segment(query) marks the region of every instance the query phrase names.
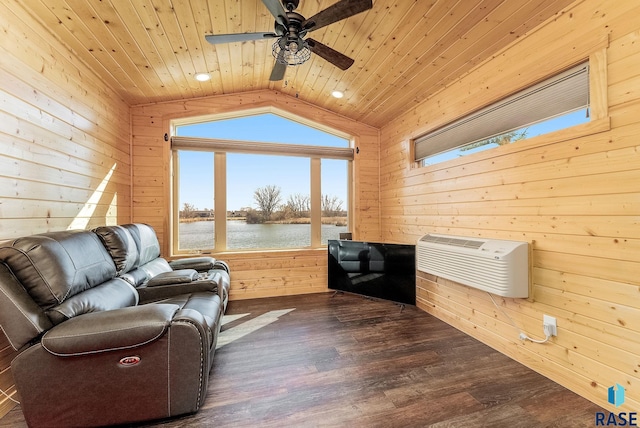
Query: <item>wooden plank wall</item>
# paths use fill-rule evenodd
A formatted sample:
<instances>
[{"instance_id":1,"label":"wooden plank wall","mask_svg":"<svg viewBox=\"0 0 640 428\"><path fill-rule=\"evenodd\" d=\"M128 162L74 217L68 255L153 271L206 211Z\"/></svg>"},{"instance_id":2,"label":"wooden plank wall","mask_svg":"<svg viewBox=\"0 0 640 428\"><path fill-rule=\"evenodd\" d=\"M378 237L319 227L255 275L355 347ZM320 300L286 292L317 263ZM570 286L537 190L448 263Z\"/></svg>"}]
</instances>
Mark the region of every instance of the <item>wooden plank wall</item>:
<instances>
[{"instance_id":1,"label":"wooden plank wall","mask_svg":"<svg viewBox=\"0 0 640 428\"><path fill-rule=\"evenodd\" d=\"M640 20L640 4L633 1L577 1L563 13L533 31L405 115L394 119L381 129L381 227L383 240L411 244L428 232L529 241L533 249L532 294L530 300L497 298L498 303L522 330L541 338L543 313L557 317L558 336L546 345L519 341L516 330L485 293L438 278L422 274L417 280L418 306L613 412L640 410L640 185ZM593 119L591 124L424 168L415 168L410 161L410 140L545 76L591 57ZM626 388L626 403L617 409L607 403L607 388L617 382Z\"/></svg>"},{"instance_id":2,"label":"wooden plank wall","mask_svg":"<svg viewBox=\"0 0 640 428\"><path fill-rule=\"evenodd\" d=\"M57 42L37 21L16 7L9 7L4 3L0 8L0 24L3 34L0 50L0 94L2 101L0 108L0 199L0 241L24 235L55 230L64 230L71 226L84 228L129 220L130 215L130 170L129 149L130 131L128 106L123 102L88 68L74 59L74 54L62 44Z\"/></svg>"},{"instance_id":3,"label":"wooden plank wall","mask_svg":"<svg viewBox=\"0 0 640 428\"><path fill-rule=\"evenodd\" d=\"M159 103L132 107L133 139L133 221L143 221L152 225L158 233L164 254L169 256L169 176L168 167L170 148L163 138L171 119L228 113L245 110L273 108L352 135L359 150L354 162L354 239L379 240L379 130L313 106L297 99L274 91L264 90L252 92L203 98L177 102ZM239 299L319 292L327 290L327 276L326 249L320 250L276 251L214 254L214 256L228 262L231 269L231 299Z\"/></svg>"},{"instance_id":4,"label":"wooden plank wall","mask_svg":"<svg viewBox=\"0 0 640 428\"><path fill-rule=\"evenodd\" d=\"M0 28L2 35L0 46L0 241L36 233L74 228L88 228L109 223L120 223L130 221L130 131L129 108L90 69L76 60L71 50L53 38L43 26L19 7L3 2L0 6ZM9 366L15 354L4 335L0 332L0 388L12 394L14 389ZM0 417L13 407L13 403L0 394Z\"/></svg>"}]
</instances>

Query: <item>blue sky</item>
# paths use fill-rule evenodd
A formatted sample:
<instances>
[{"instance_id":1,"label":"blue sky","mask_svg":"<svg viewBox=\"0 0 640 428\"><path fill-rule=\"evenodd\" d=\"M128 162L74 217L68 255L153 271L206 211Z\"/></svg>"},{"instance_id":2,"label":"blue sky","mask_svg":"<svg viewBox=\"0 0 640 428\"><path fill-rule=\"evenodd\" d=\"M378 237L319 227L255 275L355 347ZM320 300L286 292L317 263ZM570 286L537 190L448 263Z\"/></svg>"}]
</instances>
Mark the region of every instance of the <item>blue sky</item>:
<instances>
[{"instance_id":1,"label":"blue sky","mask_svg":"<svg viewBox=\"0 0 640 428\"><path fill-rule=\"evenodd\" d=\"M256 208L253 194L256 189L268 185L275 185L281 188L283 204L289 196L297 193L308 196L310 192L310 162L308 158L282 156L254 155L227 153L227 210L232 211L247 207ZM182 136L298 144L324 146L349 147L348 140L327 133L272 114L264 114L178 127L177 135ZM184 202L193 203L197 209L213 209L213 154L205 152L180 152L180 208ZM343 203L343 209L346 209L347 193L347 161L322 160L322 193L338 197Z\"/></svg>"},{"instance_id":2,"label":"blue sky","mask_svg":"<svg viewBox=\"0 0 640 428\"><path fill-rule=\"evenodd\" d=\"M579 124L589 122L585 109L581 109L567 114L552 118L536 124L526 127L526 138L530 138ZM486 145L462 152L458 150L452 150L435 155L427 160L428 164L432 165L462 156L485 150L496 146L492 145ZM522 131L521 128L518 132Z\"/></svg>"}]
</instances>

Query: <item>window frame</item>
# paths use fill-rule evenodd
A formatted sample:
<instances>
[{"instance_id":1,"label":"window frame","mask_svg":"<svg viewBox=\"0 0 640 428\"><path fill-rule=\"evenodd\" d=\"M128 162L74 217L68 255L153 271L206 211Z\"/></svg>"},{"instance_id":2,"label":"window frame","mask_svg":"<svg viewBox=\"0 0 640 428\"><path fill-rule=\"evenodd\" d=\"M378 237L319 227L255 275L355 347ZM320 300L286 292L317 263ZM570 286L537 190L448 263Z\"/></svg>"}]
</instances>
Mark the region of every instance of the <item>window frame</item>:
<instances>
[{"instance_id":1,"label":"window frame","mask_svg":"<svg viewBox=\"0 0 640 428\"><path fill-rule=\"evenodd\" d=\"M170 133L164 138L170 142L169 153L171 182L170 197L170 247L172 255L181 256L192 254L204 254L227 252L268 251L283 251L323 248L322 239L322 223L321 184L322 180L321 163L322 159L338 159L347 161L347 229L353 230L353 217L352 213L353 195L351 190L353 183L354 137L331 128L291 115L283 115L270 110L266 111L237 112L233 115L223 114L200 116L193 116L170 120L169 125ZM179 248L179 169L178 154L179 150L214 152L214 211L227 213L227 182L226 153L254 154L284 156L290 156L308 158L310 163L310 218L311 234L309 247L262 248L248 249L227 249L227 220L214 222L214 248L194 250ZM245 116L270 113L306 126L311 127L347 140L349 147L338 147L305 145L281 143L175 136L177 127L219 120L240 118Z\"/></svg>"},{"instance_id":2,"label":"window frame","mask_svg":"<svg viewBox=\"0 0 640 428\"><path fill-rule=\"evenodd\" d=\"M420 133L408 139L409 148L408 153L409 160L408 168L416 174L421 174L426 169L436 170L458 164L470 163L482 158L492 157L500 153L523 150L528 147L554 143L610 130L610 120L608 108L607 85L607 46L600 45L587 56L571 64L567 64L553 73L549 73L546 79L559 74L580 64L587 63L589 70L588 81L589 103L588 107L589 111L590 121L536 136L519 140L517 145L507 145L477 152L458 158L432 164L424 165L422 160L416 160L415 142L424 136L437 131L463 118L483 109L483 106L423 129ZM506 94L492 103L498 103L517 91ZM523 88L535 86L535 83L519 86ZM537 81L545 81L545 77Z\"/></svg>"}]
</instances>

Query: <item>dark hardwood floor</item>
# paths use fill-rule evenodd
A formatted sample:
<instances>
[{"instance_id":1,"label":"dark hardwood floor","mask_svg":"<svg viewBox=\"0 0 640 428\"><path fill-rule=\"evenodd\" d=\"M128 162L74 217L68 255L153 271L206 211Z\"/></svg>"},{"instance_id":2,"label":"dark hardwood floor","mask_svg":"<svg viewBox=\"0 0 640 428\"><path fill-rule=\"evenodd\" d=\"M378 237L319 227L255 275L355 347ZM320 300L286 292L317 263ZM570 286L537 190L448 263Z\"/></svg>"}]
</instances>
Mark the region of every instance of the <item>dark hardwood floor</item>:
<instances>
[{"instance_id":1,"label":"dark hardwood floor","mask_svg":"<svg viewBox=\"0 0 640 428\"><path fill-rule=\"evenodd\" d=\"M526 427L593 427L596 413L601 408L416 308L408 305L404 310L390 302L371 300L351 294L321 294L230 302L214 363L205 404L197 414L143 425L168 428L189 427ZM0 421L0 426L25 427L19 406Z\"/></svg>"}]
</instances>

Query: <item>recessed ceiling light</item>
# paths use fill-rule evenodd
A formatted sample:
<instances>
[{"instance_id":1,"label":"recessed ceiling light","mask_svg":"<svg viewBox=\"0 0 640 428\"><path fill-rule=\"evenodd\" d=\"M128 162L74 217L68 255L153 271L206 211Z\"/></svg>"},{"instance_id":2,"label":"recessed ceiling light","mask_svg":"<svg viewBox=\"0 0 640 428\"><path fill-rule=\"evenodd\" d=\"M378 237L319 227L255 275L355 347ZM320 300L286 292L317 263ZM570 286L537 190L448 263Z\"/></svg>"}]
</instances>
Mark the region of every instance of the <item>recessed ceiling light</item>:
<instances>
[{"instance_id":1,"label":"recessed ceiling light","mask_svg":"<svg viewBox=\"0 0 640 428\"><path fill-rule=\"evenodd\" d=\"M338 98L339 99L343 97L344 95L344 93L340 91L336 90L334 90L331 94L334 98Z\"/></svg>"},{"instance_id":2,"label":"recessed ceiling light","mask_svg":"<svg viewBox=\"0 0 640 428\"><path fill-rule=\"evenodd\" d=\"M196 73L195 76L196 80L203 82L206 81L210 80L211 76L207 73Z\"/></svg>"}]
</instances>

